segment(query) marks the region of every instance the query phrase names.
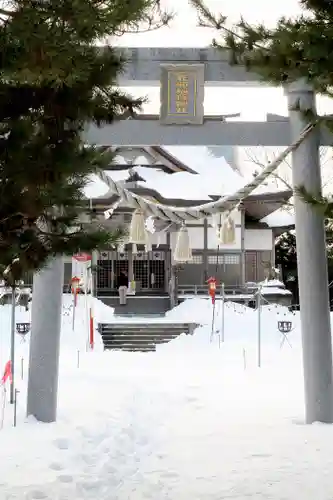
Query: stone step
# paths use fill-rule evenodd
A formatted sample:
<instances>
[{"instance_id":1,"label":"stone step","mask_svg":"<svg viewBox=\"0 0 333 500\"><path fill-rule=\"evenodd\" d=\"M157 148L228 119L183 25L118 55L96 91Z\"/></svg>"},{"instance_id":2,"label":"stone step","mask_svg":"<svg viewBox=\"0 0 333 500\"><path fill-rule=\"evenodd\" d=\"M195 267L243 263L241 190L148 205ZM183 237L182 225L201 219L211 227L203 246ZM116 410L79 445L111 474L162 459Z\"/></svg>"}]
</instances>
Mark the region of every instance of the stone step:
<instances>
[{"instance_id":1,"label":"stone step","mask_svg":"<svg viewBox=\"0 0 333 500\"><path fill-rule=\"evenodd\" d=\"M135 351L156 351L156 344L166 343L183 334L192 334L197 324L162 322L146 323L140 322L108 323L98 323L98 330L102 337L105 349Z\"/></svg>"},{"instance_id":2,"label":"stone step","mask_svg":"<svg viewBox=\"0 0 333 500\"><path fill-rule=\"evenodd\" d=\"M134 346L120 346L120 347L113 348L115 347L107 348L106 346L105 350L109 351L113 350L111 351L131 352L156 352L156 346L138 346L140 347Z\"/></svg>"},{"instance_id":3,"label":"stone step","mask_svg":"<svg viewBox=\"0 0 333 500\"><path fill-rule=\"evenodd\" d=\"M144 328L139 327L135 328L130 328L132 329L124 328L103 328L100 332L100 333L105 334L121 334L126 332L127 333L139 333L148 334L148 335L154 332L159 332L163 333L168 332L176 332L174 333L183 332L188 333L189 329L185 327L175 328Z\"/></svg>"},{"instance_id":4,"label":"stone step","mask_svg":"<svg viewBox=\"0 0 333 500\"><path fill-rule=\"evenodd\" d=\"M183 329L178 331L155 331L145 332L129 331L113 332L111 331L103 332L103 338L121 338L126 336L128 338L146 338L148 339L156 337L167 337L174 338L183 333Z\"/></svg>"},{"instance_id":5,"label":"stone step","mask_svg":"<svg viewBox=\"0 0 333 500\"><path fill-rule=\"evenodd\" d=\"M187 330L194 324L190 323L173 323L161 322L155 323L151 322L147 323L141 322L124 322L120 323L98 323L99 328L106 329L113 329L111 330L118 329L143 329L141 328L150 329L174 329L184 328Z\"/></svg>"},{"instance_id":6,"label":"stone step","mask_svg":"<svg viewBox=\"0 0 333 500\"><path fill-rule=\"evenodd\" d=\"M168 342L178 337L184 333L182 330L178 332L152 332L148 334L146 333L132 333L123 332L120 334L114 334L110 333L104 334L102 336L104 344L111 343L121 343L125 342L142 343L153 343L158 344Z\"/></svg>"},{"instance_id":7,"label":"stone step","mask_svg":"<svg viewBox=\"0 0 333 500\"><path fill-rule=\"evenodd\" d=\"M115 344L113 345L124 343L124 342L136 344L141 343L152 343L156 344L165 343L170 341L178 337L178 335L170 336L154 335L156 336L145 336L139 337L123 335L124 336L120 336L114 337L113 336L103 337L103 341L105 345L110 344Z\"/></svg>"},{"instance_id":8,"label":"stone step","mask_svg":"<svg viewBox=\"0 0 333 500\"><path fill-rule=\"evenodd\" d=\"M105 345L104 348L105 350L134 352L155 352L156 350L156 345L148 345L150 344L140 345L123 344L121 345L116 345L118 346L110 345Z\"/></svg>"},{"instance_id":9,"label":"stone step","mask_svg":"<svg viewBox=\"0 0 333 500\"><path fill-rule=\"evenodd\" d=\"M146 345L148 344L155 345L155 340L153 339L133 339L121 338L123 339L117 338L119 339L103 339L105 345L120 345L124 344L139 345ZM168 341L173 339L167 339L167 341Z\"/></svg>"},{"instance_id":10,"label":"stone step","mask_svg":"<svg viewBox=\"0 0 333 500\"><path fill-rule=\"evenodd\" d=\"M120 350L126 352L155 352L156 350L156 346L149 346L139 347L125 346L120 347L122 348L112 350Z\"/></svg>"},{"instance_id":11,"label":"stone step","mask_svg":"<svg viewBox=\"0 0 333 500\"><path fill-rule=\"evenodd\" d=\"M166 336L175 337L183 333L187 334L188 333L182 329L179 330L164 330L166 331L160 330L142 331L130 330L112 331L110 330L102 332L102 337L121 337L126 335L130 337L132 336L136 338L139 337L144 337L151 338L156 336L158 337L162 336Z\"/></svg>"},{"instance_id":12,"label":"stone step","mask_svg":"<svg viewBox=\"0 0 333 500\"><path fill-rule=\"evenodd\" d=\"M104 341L104 345L105 349L120 350L143 351L147 350L151 351L155 351L156 349L156 345L158 345L154 342L148 341L127 341L125 338L123 341L119 342L108 341Z\"/></svg>"}]
</instances>

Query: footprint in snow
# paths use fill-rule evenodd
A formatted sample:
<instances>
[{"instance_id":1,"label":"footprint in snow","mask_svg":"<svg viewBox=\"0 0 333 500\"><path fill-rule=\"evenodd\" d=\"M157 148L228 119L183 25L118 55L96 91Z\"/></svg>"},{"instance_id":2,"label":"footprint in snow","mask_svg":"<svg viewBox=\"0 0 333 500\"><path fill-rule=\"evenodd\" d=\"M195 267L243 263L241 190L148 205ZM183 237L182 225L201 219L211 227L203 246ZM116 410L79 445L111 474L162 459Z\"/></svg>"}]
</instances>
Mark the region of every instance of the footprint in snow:
<instances>
[{"instance_id":1,"label":"footprint in snow","mask_svg":"<svg viewBox=\"0 0 333 500\"><path fill-rule=\"evenodd\" d=\"M68 439L64 438L59 438L54 441L54 444L58 449L63 450L67 450L69 447L70 443Z\"/></svg>"},{"instance_id":2,"label":"footprint in snow","mask_svg":"<svg viewBox=\"0 0 333 500\"><path fill-rule=\"evenodd\" d=\"M38 490L31 492L31 494L29 496L29 500L46 500L49 498L47 494L44 492L40 490Z\"/></svg>"},{"instance_id":3,"label":"footprint in snow","mask_svg":"<svg viewBox=\"0 0 333 500\"><path fill-rule=\"evenodd\" d=\"M62 464L58 463L51 463L49 466L50 469L56 471L60 471L64 469L62 468L64 468Z\"/></svg>"},{"instance_id":4,"label":"footprint in snow","mask_svg":"<svg viewBox=\"0 0 333 500\"><path fill-rule=\"evenodd\" d=\"M63 475L59 475L57 479L58 479L59 482L64 483L72 483L74 481L73 476L64 474Z\"/></svg>"}]
</instances>

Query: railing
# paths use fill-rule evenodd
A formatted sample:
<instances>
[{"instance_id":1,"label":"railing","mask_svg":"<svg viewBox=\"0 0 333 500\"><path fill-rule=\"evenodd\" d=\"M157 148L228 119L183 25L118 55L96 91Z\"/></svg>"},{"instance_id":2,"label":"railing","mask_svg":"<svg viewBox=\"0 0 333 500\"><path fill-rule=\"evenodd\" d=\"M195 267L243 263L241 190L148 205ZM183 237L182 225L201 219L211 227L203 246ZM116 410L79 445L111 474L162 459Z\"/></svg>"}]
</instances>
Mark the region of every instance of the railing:
<instances>
[{"instance_id":1,"label":"railing","mask_svg":"<svg viewBox=\"0 0 333 500\"><path fill-rule=\"evenodd\" d=\"M208 291L208 285L178 285L178 296L187 295L207 295ZM249 295L254 294L258 290L258 286L254 285L248 286L243 287L235 285L236 286L225 286L224 291L225 295L235 295L244 294ZM217 297L221 292L221 287L217 286Z\"/></svg>"}]
</instances>

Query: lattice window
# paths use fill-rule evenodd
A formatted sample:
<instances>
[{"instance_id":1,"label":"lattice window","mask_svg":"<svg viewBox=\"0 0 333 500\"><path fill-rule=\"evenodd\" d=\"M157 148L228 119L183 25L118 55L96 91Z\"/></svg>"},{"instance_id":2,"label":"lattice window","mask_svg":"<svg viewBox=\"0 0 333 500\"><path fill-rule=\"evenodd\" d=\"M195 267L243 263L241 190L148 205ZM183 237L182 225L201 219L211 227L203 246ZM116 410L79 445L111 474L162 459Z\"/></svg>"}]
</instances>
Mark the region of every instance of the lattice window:
<instances>
[{"instance_id":1,"label":"lattice window","mask_svg":"<svg viewBox=\"0 0 333 500\"><path fill-rule=\"evenodd\" d=\"M192 256L192 259L190 263L193 264L202 264L203 262L203 256L199 254L197 254Z\"/></svg>"},{"instance_id":2,"label":"lattice window","mask_svg":"<svg viewBox=\"0 0 333 500\"><path fill-rule=\"evenodd\" d=\"M127 252L103 251L100 255L98 262L97 280L98 284L97 286L99 290L115 290L117 285L117 281L120 271L126 271L128 274L131 267L128 260L130 256L132 259L133 278L137 281L137 287L138 291L143 290L159 290L164 291L165 287L165 259L167 254L162 251L154 251L147 253L143 251L138 251L135 255Z\"/></svg>"},{"instance_id":3,"label":"lattice window","mask_svg":"<svg viewBox=\"0 0 333 500\"><path fill-rule=\"evenodd\" d=\"M224 262L224 256L222 255L209 255L208 258L208 264L223 264Z\"/></svg>"},{"instance_id":4,"label":"lattice window","mask_svg":"<svg viewBox=\"0 0 333 500\"><path fill-rule=\"evenodd\" d=\"M215 255L209 255L208 258L208 264L216 264L217 262L217 256Z\"/></svg>"},{"instance_id":5,"label":"lattice window","mask_svg":"<svg viewBox=\"0 0 333 500\"><path fill-rule=\"evenodd\" d=\"M133 272L134 278L137 283L137 288L143 290L155 289L156 290L163 290L165 285L165 264L164 260L160 259L153 260L147 259L137 259L137 258L133 260Z\"/></svg>"},{"instance_id":6,"label":"lattice window","mask_svg":"<svg viewBox=\"0 0 333 500\"><path fill-rule=\"evenodd\" d=\"M224 256L224 263L228 265L238 265L240 262L240 256L237 254L228 254Z\"/></svg>"},{"instance_id":7,"label":"lattice window","mask_svg":"<svg viewBox=\"0 0 333 500\"><path fill-rule=\"evenodd\" d=\"M238 265L240 262L240 256L237 254L227 254L223 255L209 255L208 258L208 262L209 264L213 264Z\"/></svg>"},{"instance_id":8,"label":"lattice window","mask_svg":"<svg viewBox=\"0 0 333 500\"><path fill-rule=\"evenodd\" d=\"M115 270L113 268L111 260L107 260L104 255L101 254L100 260L98 260L97 277L97 285L98 289L109 289L113 288L113 282Z\"/></svg>"}]
</instances>

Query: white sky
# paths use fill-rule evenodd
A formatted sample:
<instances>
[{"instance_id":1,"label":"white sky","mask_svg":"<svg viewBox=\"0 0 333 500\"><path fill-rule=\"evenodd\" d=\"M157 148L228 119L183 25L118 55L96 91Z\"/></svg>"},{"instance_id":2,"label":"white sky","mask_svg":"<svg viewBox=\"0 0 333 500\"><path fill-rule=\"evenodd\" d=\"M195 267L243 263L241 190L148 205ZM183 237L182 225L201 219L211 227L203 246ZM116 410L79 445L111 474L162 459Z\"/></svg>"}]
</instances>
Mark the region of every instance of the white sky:
<instances>
[{"instance_id":1,"label":"white sky","mask_svg":"<svg viewBox=\"0 0 333 500\"><path fill-rule=\"evenodd\" d=\"M266 113L271 113L287 115L287 103L282 90L277 88L205 88L205 114L241 113L241 121L255 121L265 120ZM203 47L210 45L213 37L218 37L216 32L197 27L197 14L188 4L187 0L161 0L162 7L174 11L176 16L170 27L144 34L136 35L126 35L117 40L117 44L122 46L137 47ZM301 11L297 0L206 0L209 7L214 11L227 16L230 24L239 20L241 16L253 24L262 22L268 27L273 27L280 16L295 16ZM133 87L128 90L135 96L148 96L150 101L144 109L147 113L159 113L159 88ZM266 165L268 157L270 161L281 148L250 148L258 159ZM255 167L249 160L245 148L238 148L239 162L245 166L245 173L250 174ZM326 98L318 97L317 104L319 113L333 113L333 101ZM326 189L332 185L331 174L331 163L330 158L326 164L327 173L323 172L323 177L326 182ZM280 166L279 173L285 179L290 181L290 169L287 163ZM104 194L106 187L95 185L90 196L98 196ZM193 148L183 148L188 150L188 165L193 159ZM208 155L205 163L209 164L210 159Z\"/></svg>"},{"instance_id":2,"label":"white sky","mask_svg":"<svg viewBox=\"0 0 333 500\"><path fill-rule=\"evenodd\" d=\"M121 46L135 46L156 47L161 46L172 47L202 47L209 46L213 37L217 37L217 33L206 29L197 27L197 14L189 5L187 0L161 0L162 7L175 12L175 18L170 27L148 33L136 35L125 35L116 42ZM263 120L267 112L287 115L286 99L281 89L264 88L260 89L228 88L207 88L205 94L205 113L210 114L216 114L242 112L241 120ZM253 24L262 22L269 27L273 27L280 16L294 16L301 11L297 0L231 0L207 0L207 5L215 12L222 13L227 16L230 24L237 21L242 16ZM145 112L159 112L159 88L130 88L132 95L148 95L150 102L145 108ZM317 102L319 112L333 112L333 102L325 98L318 98Z\"/></svg>"},{"instance_id":3,"label":"white sky","mask_svg":"<svg viewBox=\"0 0 333 500\"><path fill-rule=\"evenodd\" d=\"M197 27L197 16L195 10L190 7L187 0L161 0L162 8L172 11L176 14L175 18L170 27L165 29L140 35L127 35L122 38L119 43L124 46L176 46L201 47L209 45L215 33L205 29ZM300 12L298 0L281 0L277 1L257 0L206 0L207 6L213 11L217 13L222 13L228 17L228 22L232 23L238 20L242 16L252 23L264 22L266 26L273 26L281 15L292 16Z\"/></svg>"}]
</instances>

